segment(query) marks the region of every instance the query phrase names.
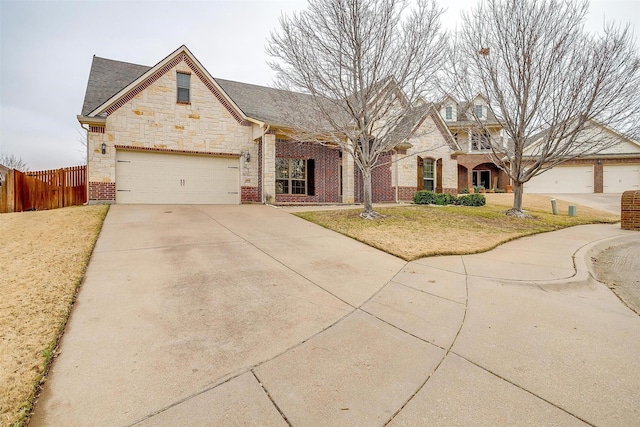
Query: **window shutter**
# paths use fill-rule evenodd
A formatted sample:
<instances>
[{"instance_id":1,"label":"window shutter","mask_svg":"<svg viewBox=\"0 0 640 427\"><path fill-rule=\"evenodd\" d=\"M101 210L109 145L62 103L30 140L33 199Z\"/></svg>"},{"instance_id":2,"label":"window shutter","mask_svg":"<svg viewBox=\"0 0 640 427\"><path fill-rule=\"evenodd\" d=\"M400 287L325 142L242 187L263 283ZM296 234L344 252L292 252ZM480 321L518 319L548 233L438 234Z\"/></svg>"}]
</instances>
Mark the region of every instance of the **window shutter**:
<instances>
[{"instance_id":1,"label":"window shutter","mask_svg":"<svg viewBox=\"0 0 640 427\"><path fill-rule=\"evenodd\" d=\"M315 196L315 159L307 159L307 196Z\"/></svg>"}]
</instances>

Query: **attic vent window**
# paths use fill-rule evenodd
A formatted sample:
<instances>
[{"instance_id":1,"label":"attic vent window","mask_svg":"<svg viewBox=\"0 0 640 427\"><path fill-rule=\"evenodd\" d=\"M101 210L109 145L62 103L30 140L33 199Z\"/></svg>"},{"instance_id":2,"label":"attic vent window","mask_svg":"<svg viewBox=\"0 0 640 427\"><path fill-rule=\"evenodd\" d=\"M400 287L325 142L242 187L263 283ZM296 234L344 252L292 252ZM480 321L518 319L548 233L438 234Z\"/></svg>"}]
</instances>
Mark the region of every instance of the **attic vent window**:
<instances>
[{"instance_id":1,"label":"attic vent window","mask_svg":"<svg viewBox=\"0 0 640 427\"><path fill-rule=\"evenodd\" d=\"M448 120L452 120L453 116L453 109L451 106L447 106L445 110L445 119Z\"/></svg>"},{"instance_id":2,"label":"attic vent window","mask_svg":"<svg viewBox=\"0 0 640 427\"><path fill-rule=\"evenodd\" d=\"M477 117L479 118L483 118L483 105L479 104L476 104L475 107L475 112Z\"/></svg>"},{"instance_id":3,"label":"attic vent window","mask_svg":"<svg viewBox=\"0 0 640 427\"><path fill-rule=\"evenodd\" d=\"M186 103L186 104L190 103L190 74L181 72L177 72L177 102L180 103Z\"/></svg>"}]
</instances>

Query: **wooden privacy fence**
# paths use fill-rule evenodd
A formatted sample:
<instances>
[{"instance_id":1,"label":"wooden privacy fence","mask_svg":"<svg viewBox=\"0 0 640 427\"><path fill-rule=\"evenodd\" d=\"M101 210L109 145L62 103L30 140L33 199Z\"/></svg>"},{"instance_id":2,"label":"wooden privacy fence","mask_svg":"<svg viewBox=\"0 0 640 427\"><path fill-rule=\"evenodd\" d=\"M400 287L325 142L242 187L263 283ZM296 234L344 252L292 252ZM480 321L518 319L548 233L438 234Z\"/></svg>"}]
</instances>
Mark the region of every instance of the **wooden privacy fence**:
<instances>
[{"instance_id":1,"label":"wooden privacy fence","mask_svg":"<svg viewBox=\"0 0 640 427\"><path fill-rule=\"evenodd\" d=\"M30 210L44 210L83 204L87 201L86 186L86 165L52 170L22 172L15 170L10 170L0 188L0 212L20 212Z\"/></svg>"}]
</instances>

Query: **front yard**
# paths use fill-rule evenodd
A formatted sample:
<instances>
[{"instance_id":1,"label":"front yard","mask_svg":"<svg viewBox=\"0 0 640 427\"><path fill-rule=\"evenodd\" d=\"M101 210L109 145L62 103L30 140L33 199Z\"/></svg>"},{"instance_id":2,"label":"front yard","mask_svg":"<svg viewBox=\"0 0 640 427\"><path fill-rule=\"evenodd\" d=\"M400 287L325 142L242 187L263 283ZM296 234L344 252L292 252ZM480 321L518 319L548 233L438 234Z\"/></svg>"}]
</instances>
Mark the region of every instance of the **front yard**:
<instances>
[{"instance_id":1,"label":"front yard","mask_svg":"<svg viewBox=\"0 0 640 427\"><path fill-rule=\"evenodd\" d=\"M68 317L70 308L107 210L107 206L81 206L48 211L0 214L0 425L21 425L30 410L37 386L53 355L53 351ZM511 204L512 194L487 194L487 207L390 206L376 209L387 217L380 220L366 221L359 218L360 209L344 209L297 213L302 217L408 260L433 255L474 253L487 250L499 244L518 237L581 224L619 221L619 216L578 206L578 217L568 217L566 202L557 201L561 215L552 216L548 197L531 195L525 197L525 208L536 218L524 220L502 215Z\"/></svg>"},{"instance_id":2,"label":"front yard","mask_svg":"<svg viewBox=\"0 0 640 427\"><path fill-rule=\"evenodd\" d=\"M107 211L107 206L78 206L45 211L0 214L0 426L21 425L30 409L36 388L50 360L58 338L68 317L69 310Z\"/></svg>"},{"instance_id":3,"label":"front yard","mask_svg":"<svg viewBox=\"0 0 640 427\"><path fill-rule=\"evenodd\" d=\"M520 219L506 216L502 213L512 206L513 194L486 194L487 205L482 207L405 205L377 208L376 211L387 216L376 221L363 221L358 216L362 209L338 210L324 210L296 213L298 216L353 238L406 260L414 260L425 256L459 254L466 254L486 251L500 244L519 237L558 229L576 225L595 223L613 223L620 220L619 216L581 206L577 207L578 217L568 217L568 202L558 200L559 215L552 215L549 197L538 195L525 195L523 207L534 219Z\"/></svg>"}]
</instances>

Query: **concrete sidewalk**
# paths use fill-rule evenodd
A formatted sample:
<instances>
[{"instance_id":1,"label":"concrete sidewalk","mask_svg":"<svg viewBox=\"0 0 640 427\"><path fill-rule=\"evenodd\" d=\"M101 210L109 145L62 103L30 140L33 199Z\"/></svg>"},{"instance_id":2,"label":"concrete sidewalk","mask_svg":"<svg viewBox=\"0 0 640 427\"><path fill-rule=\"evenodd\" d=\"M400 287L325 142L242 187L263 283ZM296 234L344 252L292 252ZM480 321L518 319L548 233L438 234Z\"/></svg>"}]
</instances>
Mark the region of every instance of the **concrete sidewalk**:
<instances>
[{"instance_id":1,"label":"concrete sidewalk","mask_svg":"<svg viewBox=\"0 0 640 427\"><path fill-rule=\"evenodd\" d=\"M408 263L278 210L262 206L113 206L105 223L56 360L35 410L32 425L412 425L640 425L640 317L624 306L608 288L590 278L585 260L594 245L640 235L612 225L582 226L516 240L484 254L428 258Z\"/></svg>"}]
</instances>

